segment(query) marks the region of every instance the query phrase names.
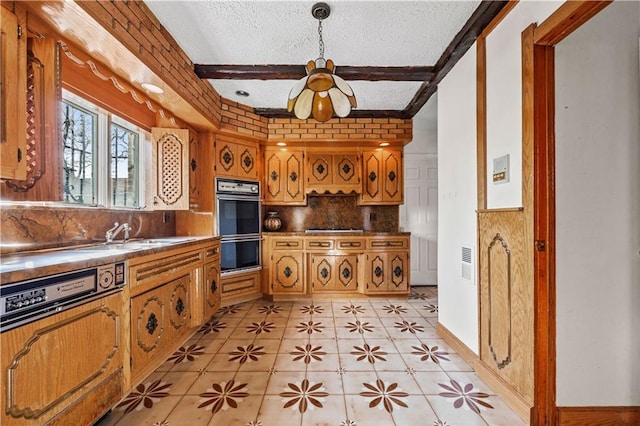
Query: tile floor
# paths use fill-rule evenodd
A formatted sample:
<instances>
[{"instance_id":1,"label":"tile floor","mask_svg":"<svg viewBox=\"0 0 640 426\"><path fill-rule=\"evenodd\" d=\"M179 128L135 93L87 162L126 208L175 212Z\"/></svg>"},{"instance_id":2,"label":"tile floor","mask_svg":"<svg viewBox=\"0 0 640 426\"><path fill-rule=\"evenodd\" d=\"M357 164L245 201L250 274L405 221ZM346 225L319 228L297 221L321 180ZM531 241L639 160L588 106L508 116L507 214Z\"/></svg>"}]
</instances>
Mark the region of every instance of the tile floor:
<instances>
[{"instance_id":1,"label":"tile floor","mask_svg":"<svg viewBox=\"0 0 640 426\"><path fill-rule=\"evenodd\" d=\"M472 370L435 332L438 310L436 287L413 287L408 300L393 299L313 300L302 302L275 302L259 300L223 308L161 366L118 405L99 425L212 426L300 426L323 425L343 426L522 425L522 421L476 376Z\"/></svg>"}]
</instances>

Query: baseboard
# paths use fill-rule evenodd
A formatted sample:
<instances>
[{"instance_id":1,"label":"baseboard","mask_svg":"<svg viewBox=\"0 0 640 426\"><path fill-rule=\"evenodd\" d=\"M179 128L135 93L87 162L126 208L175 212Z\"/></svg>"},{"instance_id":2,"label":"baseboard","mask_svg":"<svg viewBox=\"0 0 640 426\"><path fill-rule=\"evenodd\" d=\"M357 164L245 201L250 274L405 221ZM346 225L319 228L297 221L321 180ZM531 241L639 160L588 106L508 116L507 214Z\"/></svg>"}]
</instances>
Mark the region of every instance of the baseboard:
<instances>
[{"instance_id":1,"label":"baseboard","mask_svg":"<svg viewBox=\"0 0 640 426\"><path fill-rule=\"evenodd\" d=\"M466 363L470 365L481 380L502 399L525 423L530 424L530 413L532 404L525 399L509 384L492 370L469 348L444 326L439 321L436 325L436 331L439 336L461 356Z\"/></svg>"},{"instance_id":2,"label":"baseboard","mask_svg":"<svg viewBox=\"0 0 640 426\"><path fill-rule=\"evenodd\" d=\"M557 414L556 416L558 425L563 426L582 426L586 425L595 426L635 426L640 425L640 407L626 406L615 407L605 406L602 407L594 406L588 407L557 407Z\"/></svg>"}]
</instances>

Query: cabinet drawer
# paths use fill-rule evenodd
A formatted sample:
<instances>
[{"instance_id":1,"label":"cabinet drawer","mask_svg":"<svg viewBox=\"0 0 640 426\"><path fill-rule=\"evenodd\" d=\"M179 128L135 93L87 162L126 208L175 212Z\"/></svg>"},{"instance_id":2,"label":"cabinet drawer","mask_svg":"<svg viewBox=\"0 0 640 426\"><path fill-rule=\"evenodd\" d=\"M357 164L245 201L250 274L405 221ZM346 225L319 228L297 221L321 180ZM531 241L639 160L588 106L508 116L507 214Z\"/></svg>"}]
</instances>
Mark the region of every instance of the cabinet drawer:
<instances>
[{"instance_id":1,"label":"cabinet drawer","mask_svg":"<svg viewBox=\"0 0 640 426\"><path fill-rule=\"evenodd\" d=\"M363 240L357 239L359 240L343 239L338 239L336 242L337 249L346 250L360 249L364 249L365 245Z\"/></svg>"},{"instance_id":2,"label":"cabinet drawer","mask_svg":"<svg viewBox=\"0 0 640 426\"><path fill-rule=\"evenodd\" d=\"M300 240L287 239L287 240L276 239L272 241L271 246L273 250L285 250L298 249L302 249L302 241Z\"/></svg>"},{"instance_id":3,"label":"cabinet drawer","mask_svg":"<svg viewBox=\"0 0 640 426\"><path fill-rule=\"evenodd\" d=\"M217 244L216 245L208 247L205 248L205 263L206 263L217 260L220 256L220 246L221 245Z\"/></svg>"},{"instance_id":4,"label":"cabinet drawer","mask_svg":"<svg viewBox=\"0 0 640 426\"><path fill-rule=\"evenodd\" d=\"M311 250L319 250L317 249L326 250L330 250L334 248L335 244L334 240L330 239L306 239L306 249Z\"/></svg>"},{"instance_id":5,"label":"cabinet drawer","mask_svg":"<svg viewBox=\"0 0 640 426\"><path fill-rule=\"evenodd\" d=\"M390 248L399 249L404 249L408 248L408 238L387 238L383 239L373 239L369 240L369 248L374 250L379 249L386 249Z\"/></svg>"}]
</instances>

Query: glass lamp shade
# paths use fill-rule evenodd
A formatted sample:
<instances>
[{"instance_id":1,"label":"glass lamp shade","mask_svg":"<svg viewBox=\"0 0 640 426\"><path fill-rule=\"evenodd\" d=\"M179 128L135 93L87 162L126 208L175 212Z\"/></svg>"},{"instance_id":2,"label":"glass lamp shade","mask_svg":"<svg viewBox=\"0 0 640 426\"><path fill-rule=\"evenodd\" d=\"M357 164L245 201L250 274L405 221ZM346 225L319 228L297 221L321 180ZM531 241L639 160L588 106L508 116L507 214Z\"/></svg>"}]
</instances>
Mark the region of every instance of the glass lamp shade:
<instances>
[{"instance_id":1,"label":"glass lamp shade","mask_svg":"<svg viewBox=\"0 0 640 426\"><path fill-rule=\"evenodd\" d=\"M293 111L298 119L306 119L311 116L318 121L323 122L328 121L334 114L340 117L348 116L352 108L357 107L355 96L349 85L341 78L334 74L335 66L332 60L325 61L322 57L314 61L309 61L306 66L307 76L297 81L290 91L287 108L289 112Z\"/></svg>"}]
</instances>

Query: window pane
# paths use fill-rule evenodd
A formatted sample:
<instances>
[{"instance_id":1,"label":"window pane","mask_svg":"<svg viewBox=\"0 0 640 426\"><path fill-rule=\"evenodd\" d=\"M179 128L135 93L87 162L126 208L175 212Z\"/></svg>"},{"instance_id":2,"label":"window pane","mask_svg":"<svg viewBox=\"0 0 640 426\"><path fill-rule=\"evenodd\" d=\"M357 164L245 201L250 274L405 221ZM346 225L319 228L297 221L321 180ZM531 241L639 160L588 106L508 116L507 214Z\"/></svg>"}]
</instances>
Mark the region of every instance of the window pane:
<instances>
[{"instance_id":1,"label":"window pane","mask_svg":"<svg viewBox=\"0 0 640 426\"><path fill-rule=\"evenodd\" d=\"M97 129L97 115L64 101L62 110L64 173L63 179L64 191L64 201L72 203L85 204L96 204L96 178L96 165L94 157Z\"/></svg>"},{"instance_id":2,"label":"window pane","mask_svg":"<svg viewBox=\"0 0 640 426\"><path fill-rule=\"evenodd\" d=\"M110 165L111 180L110 185L110 201L112 206L129 207L138 207L138 170L137 166L138 162L138 134L121 126L112 123L110 129L110 152L111 156Z\"/></svg>"}]
</instances>

